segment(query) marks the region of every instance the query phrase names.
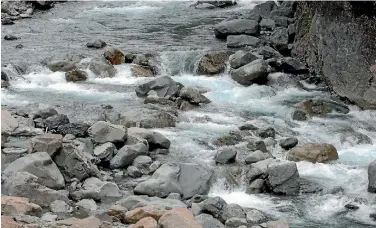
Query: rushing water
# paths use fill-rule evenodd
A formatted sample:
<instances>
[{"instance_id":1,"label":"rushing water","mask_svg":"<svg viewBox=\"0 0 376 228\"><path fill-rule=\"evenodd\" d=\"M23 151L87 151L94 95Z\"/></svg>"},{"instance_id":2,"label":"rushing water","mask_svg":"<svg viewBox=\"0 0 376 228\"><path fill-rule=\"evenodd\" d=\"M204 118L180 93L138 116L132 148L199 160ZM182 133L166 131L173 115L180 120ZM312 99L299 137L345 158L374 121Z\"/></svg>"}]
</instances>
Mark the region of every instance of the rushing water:
<instances>
[{"instance_id":1,"label":"rushing water","mask_svg":"<svg viewBox=\"0 0 376 228\"><path fill-rule=\"evenodd\" d=\"M2 63L27 62L30 66L23 79L12 81L12 87L8 90L2 90L1 97L2 105L21 106L34 102L58 105L58 110L67 114L73 120L82 120L95 117L101 111L100 104L110 104L120 111L142 103L142 99L136 97L133 87L149 79L131 77L130 65L125 64L116 67L119 73L113 78L97 78L89 71L89 80L84 83L66 83L63 73L50 71L39 64L41 60L49 56L69 53L84 54L91 56L99 55L103 50L90 50L85 47L86 42L99 38L126 51L145 53L157 53L162 65L162 75L169 75L185 85L195 85L207 89L206 96L211 99L212 103L191 111L180 113L180 121L174 129L157 129L172 141L171 159L201 163L214 166L213 158L216 151L210 142L228 133L247 121L258 127L273 126L280 135L297 137L301 143L314 142L324 142L333 144L338 150L339 160L329 164L315 164L304 162L297 162L300 176L325 187L325 191L317 194L305 194L295 197L279 197L266 194L246 195L244 185L234 188L225 188L221 178L212 187L210 194L223 197L228 203L236 203L242 206L260 209L272 217L287 219L292 227L370 227L376 225L369 217L369 213L376 212L376 196L367 192L367 165L376 158L376 111L362 111L355 107L350 107L351 111L348 115L332 114L325 118L315 118L303 122L293 121L290 116L292 111L291 104L310 97L331 97L323 92L309 92L298 88L290 78L278 73L270 75L270 86L253 85L248 87L243 87L232 80L227 73L215 77L197 76L193 74L194 63L204 51L225 49L224 43L215 39L211 29L214 24L232 15L247 13L254 5L248 1L240 1L239 6L227 9L211 10L196 10L188 6L193 2L79 2L60 4L54 9L44 13L37 14L31 19L23 20L12 26L2 26L2 34L11 33L21 36L20 40L11 42L2 41ZM357 144L353 132L365 134L372 140L372 144ZM277 158L284 159L285 154L278 146L268 148ZM346 211L344 205L348 203L352 203L360 207L357 211ZM23 50L13 48L19 43L24 44Z\"/></svg>"}]
</instances>

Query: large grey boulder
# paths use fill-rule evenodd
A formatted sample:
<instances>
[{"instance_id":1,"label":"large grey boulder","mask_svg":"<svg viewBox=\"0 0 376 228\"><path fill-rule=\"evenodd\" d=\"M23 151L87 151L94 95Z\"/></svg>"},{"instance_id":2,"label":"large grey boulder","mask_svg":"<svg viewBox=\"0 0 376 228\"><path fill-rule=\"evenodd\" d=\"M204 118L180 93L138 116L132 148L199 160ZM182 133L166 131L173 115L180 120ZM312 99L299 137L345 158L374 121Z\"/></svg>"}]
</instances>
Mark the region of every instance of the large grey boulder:
<instances>
[{"instance_id":1,"label":"large grey boulder","mask_svg":"<svg viewBox=\"0 0 376 228\"><path fill-rule=\"evenodd\" d=\"M177 121L175 116L169 112L163 110L159 110L147 108L135 108L122 113L121 122L124 126L128 127L132 127L151 128L158 128L175 127Z\"/></svg>"},{"instance_id":2,"label":"large grey boulder","mask_svg":"<svg viewBox=\"0 0 376 228\"><path fill-rule=\"evenodd\" d=\"M259 56L258 56L251 52L247 52L242 50L240 50L234 53L235 54L230 55L229 60L230 66L234 69L236 69L245 65L249 63L255 61L253 60L259 59Z\"/></svg>"},{"instance_id":3,"label":"large grey boulder","mask_svg":"<svg viewBox=\"0 0 376 228\"><path fill-rule=\"evenodd\" d=\"M376 160L375 160L369 164L368 169L368 181L369 179L368 188L368 192L375 193L376 193Z\"/></svg>"},{"instance_id":4,"label":"large grey boulder","mask_svg":"<svg viewBox=\"0 0 376 228\"><path fill-rule=\"evenodd\" d=\"M224 21L214 26L214 32L216 37L220 39L226 39L228 35L239 35L243 34L248 35L258 35L259 33L259 26L258 22L254 20L240 19L236 19L234 20Z\"/></svg>"},{"instance_id":5,"label":"large grey boulder","mask_svg":"<svg viewBox=\"0 0 376 228\"><path fill-rule=\"evenodd\" d=\"M287 159L293 161L308 161L313 163L320 162L318 163L323 163L335 160L339 159L338 158L338 154L336 149L333 145L324 143L310 143L306 144L295 147L288 152Z\"/></svg>"},{"instance_id":6,"label":"large grey boulder","mask_svg":"<svg viewBox=\"0 0 376 228\"><path fill-rule=\"evenodd\" d=\"M227 47L230 48L239 48L248 46L253 47L257 47L261 42L262 41L258 38L253 36L245 35L229 35L227 38Z\"/></svg>"},{"instance_id":7,"label":"large grey boulder","mask_svg":"<svg viewBox=\"0 0 376 228\"><path fill-rule=\"evenodd\" d=\"M30 199L30 201L43 207L47 207L56 200L61 200L69 203L68 192L65 190L54 190L49 188L42 185L43 180L32 174L27 172L13 172L2 177L2 194L12 196L26 197Z\"/></svg>"},{"instance_id":8,"label":"large grey boulder","mask_svg":"<svg viewBox=\"0 0 376 228\"><path fill-rule=\"evenodd\" d=\"M222 164L233 163L234 163L236 158L237 152L234 148L226 147L218 150L216 154L214 160L215 158L216 163Z\"/></svg>"},{"instance_id":9,"label":"large grey boulder","mask_svg":"<svg viewBox=\"0 0 376 228\"><path fill-rule=\"evenodd\" d=\"M167 197L171 193L177 193L183 196L183 190L178 181L178 179L180 172L180 166L177 164L163 164L160 168L155 171L151 178L145 181L140 183L135 187L134 192L137 194L152 196L163 197Z\"/></svg>"},{"instance_id":10,"label":"large grey boulder","mask_svg":"<svg viewBox=\"0 0 376 228\"><path fill-rule=\"evenodd\" d=\"M123 126L119 125L115 125L104 121L98 121L88 129L89 136L97 143L116 142L124 142L127 136L127 134L126 130Z\"/></svg>"},{"instance_id":11,"label":"large grey boulder","mask_svg":"<svg viewBox=\"0 0 376 228\"><path fill-rule=\"evenodd\" d=\"M78 180L82 180L91 176L100 177L99 171L95 164L92 163L90 154L85 152L82 147L77 146L72 143L64 143L62 148L58 154L54 158L55 163L59 168L63 175L65 180L69 181L73 178L77 178Z\"/></svg>"},{"instance_id":12,"label":"large grey boulder","mask_svg":"<svg viewBox=\"0 0 376 228\"><path fill-rule=\"evenodd\" d=\"M36 152L47 152L52 158L62 147L62 143L63 139L62 135L56 134L47 133L42 135L36 136L30 140L30 145L29 152L33 153Z\"/></svg>"},{"instance_id":13,"label":"large grey boulder","mask_svg":"<svg viewBox=\"0 0 376 228\"><path fill-rule=\"evenodd\" d=\"M115 203L119 205L120 205L128 209L128 210L132 210L136 208L147 206L156 206L159 208L171 209L172 208L185 208L188 206L179 200L173 199L154 197L149 197L145 195L137 196L139 195L133 195L131 196L125 197Z\"/></svg>"},{"instance_id":14,"label":"large grey boulder","mask_svg":"<svg viewBox=\"0 0 376 228\"><path fill-rule=\"evenodd\" d=\"M211 53L207 53L200 58L200 59L197 63L197 68L196 73L199 75L212 75L222 73L225 71L226 67L226 62L228 58L228 54L225 52L215 52Z\"/></svg>"},{"instance_id":15,"label":"large grey boulder","mask_svg":"<svg viewBox=\"0 0 376 228\"><path fill-rule=\"evenodd\" d=\"M190 86L186 86L181 89L179 93L179 97L184 98L182 99L186 100L192 104L199 105L197 104L206 103L210 103L210 100L202 94L200 90L196 87Z\"/></svg>"},{"instance_id":16,"label":"large grey boulder","mask_svg":"<svg viewBox=\"0 0 376 228\"><path fill-rule=\"evenodd\" d=\"M117 185L113 182L102 181L99 179L94 177L90 177L83 182L82 187L82 188L70 194L75 200L88 199L92 199L102 201L119 198L123 195Z\"/></svg>"},{"instance_id":17,"label":"large grey boulder","mask_svg":"<svg viewBox=\"0 0 376 228\"><path fill-rule=\"evenodd\" d=\"M143 143L136 143L138 144L130 145L126 145L121 148L117 153L110 161L110 168L112 169L126 167L130 166L135 158L141 155L147 155L149 150L148 146Z\"/></svg>"},{"instance_id":18,"label":"large grey boulder","mask_svg":"<svg viewBox=\"0 0 376 228\"><path fill-rule=\"evenodd\" d=\"M179 85L172 78L167 76L162 76L164 77L159 77L148 82L140 85L135 89L136 95L140 97L144 97L148 95L149 91L153 90L156 91L156 92L159 97L172 96L176 95L178 93L179 89Z\"/></svg>"},{"instance_id":19,"label":"large grey boulder","mask_svg":"<svg viewBox=\"0 0 376 228\"><path fill-rule=\"evenodd\" d=\"M225 228L225 227L219 220L215 219L212 215L206 214L203 213L195 217L201 225L204 228Z\"/></svg>"},{"instance_id":20,"label":"large grey boulder","mask_svg":"<svg viewBox=\"0 0 376 228\"><path fill-rule=\"evenodd\" d=\"M210 188L212 173L208 168L198 164L188 163L179 163L180 169L180 173L178 178L178 182L181 187L184 199L190 198L197 194L200 195L207 194Z\"/></svg>"},{"instance_id":21,"label":"large grey boulder","mask_svg":"<svg viewBox=\"0 0 376 228\"><path fill-rule=\"evenodd\" d=\"M29 154L16 160L7 166L3 172L3 174L7 175L11 173L20 172L27 172L32 174L36 176L42 180L44 185L50 188L55 189L60 189L65 186L65 182L63 177L55 163L52 160L48 153L44 152L38 152L33 154Z\"/></svg>"},{"instance_id":22,"label":"large grey boulder","mask_svg":"<svg viewBox=\"0 0 376 228\"><path fill-rule=\"evenodd\" d=\"M296 164L295 162L287 161L277 161L272 163L267 166L267 171L268 175L267 182L268 187L273 191L273 193L279 194L290 195L295 195L299 193L300 188L299 175Z\"/></svg>"},{"instance_id":23,"label":"large grey boulder","mask_svg":"<svg viewBox=\"0 0 376 228\"><path fill-rule=\"evenodd\" d=\"M116 73L116 69L112 66L114 65L109 64L106 59L102 58L97 58L99 59L92 59L89 64L89 69L98 77L103 78L110 77L110 78L115 76L117 72Z\"/></svg>"},{"instance_id":24,"label":"large grey boulder","mask_svg":"<svg viewBox=\"0 0 376 228\"><path fill-rule=\"evenodd\" d=\"M328 81L330 86L339 96L347 98L363 108L376 109L376 88L375 77L376 67L375 63L376 55L376 48L374 41L374 14L370 13L362 13L365 19L359 20L358 9L375 9L375 2L360 2L342 1L332 4L329 2L322 2L313 6L307 2L301 2L297 3L297 14L295 43L292 52L293 55L305 60L308 65L316 72L320 72L324 79ZM349 58L348 55L355 56L357 58Z\"/></svg>"},{"instance_id":25,"label":"large grey boulder","mask_svg":"<svg viewBox=\"0 0 376 228\"><path fill-rule=\"evenodd\" d=\"M245 65L237 69L233 70L230 72L231 76L231 78L240 84L245 85L250 85L254 83L261 84L265 84L267 80L268 72L268 65L266 61L261 59L257 59L252 62Z\"/></svg>"},{"instance_id":26,"label":"large grey boulder","mask_svg":"<svg viewBox=\"0 0 376 228\"><path fill-rule=\"evenodd\" d=\"M148 142L149 148L149 150L153 150L159 148L166 149L170 148L171 143L170 140L165 137L165 136L158 132L151 131L147 129L135 127L127 128L128 132L128 139L132 137L138 137L144 139Z\"/></svg>"}]
</instances>

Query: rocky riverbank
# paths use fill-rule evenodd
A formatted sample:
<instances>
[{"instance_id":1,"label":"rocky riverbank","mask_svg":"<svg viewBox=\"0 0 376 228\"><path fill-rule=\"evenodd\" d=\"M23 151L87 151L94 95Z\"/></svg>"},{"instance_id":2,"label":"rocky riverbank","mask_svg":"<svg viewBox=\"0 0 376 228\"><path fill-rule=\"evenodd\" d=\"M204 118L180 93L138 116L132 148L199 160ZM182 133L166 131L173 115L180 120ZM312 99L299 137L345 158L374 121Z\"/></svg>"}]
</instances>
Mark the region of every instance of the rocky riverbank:
<instances>
[{"instance_id":1,"label":"rocky riverbank","mask_svg":"<svg viewBox=\"0 0 376 228\"><path fill-rule=\"evenodd\" d=\"M254 110L241 111L242 118L237 117L233 127L220 135L214 134L209 137L192 137L203 149L193 144L177 150L177 144L190 139L186 134L176 140L176 135L183 134L180 124L200 123L202 133L207 133L212 125L219 129L228 116L215 119L217 114L230 108L219 109L215 104L218 100L205 85L185 83L172 73L168 75L159 54L127 52L104 40L88 40L84 46L93 55L77 54L48 56L39 64L50 73L60 75L72 87L102 79L117 79L120 67L127 67L133 79L143 79L131 88L134 98L123 111L107 103L95 108L98 118L88 118L82 121L67 115L59 105L32 104L17 106L2 106L1 120L2 124L2 222L7 227L87 227L174 228L178 227L227 228L280 228L297 227L298 213L288 218L247 206L227 202L222 198L209 193L219 183L224 183L222 187L230 190L243 186L247 195L263 195L272 199L280 198L295 201L314 196L348 195L344 186L328 186L316 179L307 179L301 167L325 167L343 162L339 161L342 149L327 140L300 139L298 124L315 127L318 132L332 121L337 122L353 118L353 107L343 101L342 96L332 84L327 84L328 75L321 76L296 50L301 44L300 16L305 7L304 3L284 2L278 5L274 2L264 2L245 14L232 17L212 26L213 39L223 40L224 50L208 51L195 57L191 68L196 80L220 80L228 73L228 79L244 88L266 88L268 100L283 88L297 88L315 95L282 102L289 107L288 116L277 120ZM337 127L336 133L342 142L358 145L373 145L375 127L372 121ZM376 189L376 160L371 163L367 159L368 183L361 195L347 200L341 211L342 216L358 211L365 204L374 202ZM8 63L2 70L2 91L18 89L17 84L34 78L29 75L35 75L27 64ZM195 10L220 10L224 7L235 7L232 1L218 1L211 6L205 1L195 6ZM209 157L209 162L203 163L186 159L193 150L200 157ZM366 211L365 225L373 224L376 211ZM214 109L209 115L193 115L206 108ZM329 94L333 90L340 94L322 97L321 93ZM310 121L323 120L320 125ZM360 224L351 220L350 225Z\"/></svg>"}]
</instances>

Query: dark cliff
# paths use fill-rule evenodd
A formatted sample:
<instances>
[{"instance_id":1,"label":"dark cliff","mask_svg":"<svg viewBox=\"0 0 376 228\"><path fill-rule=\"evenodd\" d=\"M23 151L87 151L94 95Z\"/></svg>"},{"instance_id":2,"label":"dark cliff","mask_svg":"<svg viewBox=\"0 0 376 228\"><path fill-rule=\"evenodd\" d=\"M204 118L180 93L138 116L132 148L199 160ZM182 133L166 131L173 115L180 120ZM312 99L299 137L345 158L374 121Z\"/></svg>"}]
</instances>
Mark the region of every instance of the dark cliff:
<instances>
[{"instance_id":1,"label":"dark cliff","mask_svg":"<svg viewBox=\"0 0 376 228\"><path fill-rule=\"evenodd\" d=\"M376 109L376 2L297 2L296 20L295 27L297 32L295 37L292 55L306 61L308 65L316 74L321 75L336 93L340 96L348 99L363 108Z\"/></svg>"}]
</instances>

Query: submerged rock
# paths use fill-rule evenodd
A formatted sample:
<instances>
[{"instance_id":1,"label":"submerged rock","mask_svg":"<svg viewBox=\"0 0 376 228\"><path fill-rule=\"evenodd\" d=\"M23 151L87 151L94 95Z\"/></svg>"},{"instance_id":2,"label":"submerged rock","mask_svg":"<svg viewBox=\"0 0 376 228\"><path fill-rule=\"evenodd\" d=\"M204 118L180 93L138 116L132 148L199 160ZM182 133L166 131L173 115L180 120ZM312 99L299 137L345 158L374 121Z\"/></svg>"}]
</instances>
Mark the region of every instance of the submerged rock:
<instances>
[{"instance_id":1,"label":"submerged rock","mask_svg":"<svg viewBox=\"0 0 376 228\"><path fill-rule=\"evenodd\" d=\"M210 101L208 98L201 94L200 90L196 87L190 86L186 86L181 89L179 93L179 96L185 100L186 100L192 104L199 105L197 104L206 103L210 103Z\"/></svg>"},{"instance_id":2,"label":"submerged rock","mask_svg":"<svg viewBox=\"0 0 376 228\"><path fill-rule=\"evenodd\" d=\"M103 40L99 39L96 40L88 43L85 45L89 48L93 48L98 49L103 48L107 45Z\"/></svg>"},{"instance_id":3,"label":"submerged rock","mask_svg":"<svg viewBox=\"0 0 376 228\"><path fill-rule=\"evenodd\" d=\"M336 149L333 145L324 143L308 143L310 144L306 144L295 147L288 152L287 159L293 161L307 161L311 162L316 163L316 162L323 163L335 160L339 159L338 158L338 154Z\"/></svg>"},{"instance_id":4,"label":"submerged rock","mask_svg":"<svg viewBox=\"0 0 376 228\"><path fill-rule=\"evenodd\" d=\"M349 108L345 105L337 102L325 100L315 99L308 99L310 100L306 100L302 101L296 105L297 108L304 112L305 112L308 117L317 116L324 116L334 111L339 113L346 114L350 112Z\"/></svg>"},{"instance_id":5,"label":"submerged rock","mask_svg":"<svg viewBox=\"0 0 376 228\"><path fill-rule=\"evenodd\" d=\"M127 127L131 127L152 128L158 128L175 127L176 123L176 117L168 112L161 110L152 109L146 108L135 108L137 109L132 109L123 113L122 114L122 124Z\"/></svg>"},{"instance_id":6,"label":"submerged rock","mask_svg":"<svg viewBox=\"0 0 376 228\"><path fill-rule=\"evenodd\" d=\"M137 65L132 65L131 71L133 76L138 77L153 77L154 75L152 71L152 69L151 71L148 67Z\"/></svg>"},{"instance_id":7,"label":"submerged rock","mask_svg":"<svg viewBox=\"0 0 376 228\"><path fill-rule=\"evenodd\" d=\"M102 58L95 58L90 61L89 66L89 70L90 70L97 76L101 78L111 77L109 78L111 78L115 76L116 74L116 70L113 65L109 64L107 60L105 58L101 57Z\"/></svg>"},{"instance_id":8,"label":"submerged rock","mask_svg":"<svg viewBox=\"0 0 376 228\"><path fill-rule=\"evenodd\" d=\"M243 34L248 35L258 35L259 33L259 26L258 22L254 20L240 19L236 19L234 20L224 21L214 26L214 32L216 37L220 39L225 39L230 35L239 35Z\"/></svg>"},{"instance_id":9,"label":"submerged rock","mask_svg":"<svg viewBox=\"0 0 376 228\"><path fill-rule=\"evenodd\" d=\"M69 82L86 81L86 80L88 76L88 75L85 71L79 70L71 70L73 71L66 72L65 75L66 81Z\"/></svg>"},{"instance_id":10,"label":"submerged rock","mask_svg":"<svg viewBox=\"0 0 376 228\"><path fill-rule=\"evenodd\" d=\"M125 62L124 56L126 56L121 51L117 49L112 47L107 47L105 51L103 57L107 60L113 65L117 65L121 64Z\"/></svg>"},{"instance_id":11,"label":"submerged rock","mask_svg":"<svg viewBox=\"0 0 376 228\"><path fill-rule=\"evenodd\" d=\"M375 193L376 193L376 160L375 160L369 164L368 169L368 182L369 180L368 187L368 192Z\"/></svg>"},{"instance_id":12,"label":"submerged rock","mask_svg":"<svg viewBox=\"0 0 376 228\"><path fill-rule=\"evenodd\" d=\"M216 53L208 53L206 54L198 61L197 66L197 74L202 75L212 75L222 73L225 71L226 67L226 62L228 58L228 54L225 52L218 52Z\"/></svg>"}]
</instances>

